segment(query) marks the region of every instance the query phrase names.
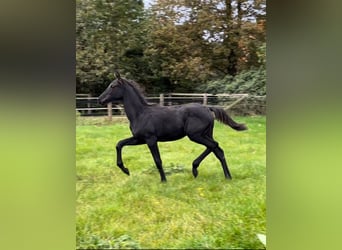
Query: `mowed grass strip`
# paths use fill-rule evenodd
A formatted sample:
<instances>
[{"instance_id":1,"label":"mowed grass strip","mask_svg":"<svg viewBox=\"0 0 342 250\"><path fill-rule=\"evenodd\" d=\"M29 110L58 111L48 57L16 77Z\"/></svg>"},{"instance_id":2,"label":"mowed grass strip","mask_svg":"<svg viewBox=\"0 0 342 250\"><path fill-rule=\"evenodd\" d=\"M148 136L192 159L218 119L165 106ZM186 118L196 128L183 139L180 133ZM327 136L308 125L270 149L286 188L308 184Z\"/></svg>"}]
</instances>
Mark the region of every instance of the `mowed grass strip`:
<instances>
[{"instance_id":1,"label":"mowed grass strip","mask_svg":"<svg viewBox=\"0 0 342 250\"><path fill-rule=\"evenodd\" d=\"M220 163L212 153L200 164L198 177L194 179L191 172L192 162L205 148L185 138L179 141L159 143L161 156L168 180L165 184L160 182L159 173L155 166L151 155L146 145L128 146L123 149L123 160L131 175L127 177L116 165L116 155L115 146L118 141L131 136L128 123L123 122L103 125L80 125L76 127L77 207L76 216L77 248L99 248L103 242L112 242L123 236L129 236L137 248L240 248L259 249L264 247L257 237L258 232L266 235L266 117L237 117L237 121L246 123L249 130L240 133L220 123L215 124L214 137L225 152L226 157L233 180L229 181L225 180Z\"/></svg>"}]
</instances>

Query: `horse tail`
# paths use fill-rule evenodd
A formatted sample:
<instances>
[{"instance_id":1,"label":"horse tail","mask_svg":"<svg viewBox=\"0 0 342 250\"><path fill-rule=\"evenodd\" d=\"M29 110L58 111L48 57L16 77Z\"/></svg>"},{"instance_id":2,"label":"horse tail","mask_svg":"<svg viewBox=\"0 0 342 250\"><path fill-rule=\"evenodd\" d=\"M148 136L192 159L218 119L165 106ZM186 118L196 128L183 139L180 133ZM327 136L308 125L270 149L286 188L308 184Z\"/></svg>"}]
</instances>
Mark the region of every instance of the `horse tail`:
<instances>
[{"instance_id":1,"label":"horse tail","mask_svg":"<svg viewBox=\"0 0 342 250\"><path fill-rule=\"evenodd\" d=\"M246 129L248 129L246 125L244 124L236 123L222 108L210 107L209 108L213 113L214 111L215 119L225 124L238 131L248 130Z\"/></svg>"}]
</instances>

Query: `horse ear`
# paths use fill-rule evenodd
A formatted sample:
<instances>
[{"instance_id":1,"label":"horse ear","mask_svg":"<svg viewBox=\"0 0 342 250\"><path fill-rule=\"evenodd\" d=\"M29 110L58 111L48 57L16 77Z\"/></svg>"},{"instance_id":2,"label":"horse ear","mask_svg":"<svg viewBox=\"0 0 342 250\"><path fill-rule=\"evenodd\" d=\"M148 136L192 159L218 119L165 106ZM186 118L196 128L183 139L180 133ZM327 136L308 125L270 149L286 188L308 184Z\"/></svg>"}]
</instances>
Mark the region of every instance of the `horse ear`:
<instances>
[{"instance_id":1,"label":"horse ear","mask_svg":"<svg viewBox=\"0 0 342 250\"><path fill-rule=\"evenodd\" d=\"M119 84L123 84L123 82L120 74L118 70L115 70L114 75L115 73L115 77L119 80L118 81Z\"/></svg>"},{"instance_id":2,"label":"horse ear","mask_svg":"<svg viewBox=\"0 0 342 250\"><path fill-rule=\"evenodd\" d=\"M121 75L120 75L119 71L115 70L114 75L115 73L115 77L118 79L121 79Z\"/></svg>"}]
</instances>

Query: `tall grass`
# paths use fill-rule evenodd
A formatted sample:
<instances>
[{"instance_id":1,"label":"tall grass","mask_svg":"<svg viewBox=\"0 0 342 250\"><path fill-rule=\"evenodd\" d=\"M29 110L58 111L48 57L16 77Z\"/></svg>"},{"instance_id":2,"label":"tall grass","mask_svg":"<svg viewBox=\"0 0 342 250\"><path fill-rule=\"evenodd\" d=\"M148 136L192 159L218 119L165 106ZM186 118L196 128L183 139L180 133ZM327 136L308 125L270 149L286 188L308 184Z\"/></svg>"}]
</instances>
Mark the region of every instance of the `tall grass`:
<instances>
[{"instance_id":1,"label":"tall grass","mask_svg":"<svg viewBox=\"0 0 342 250\"><path fill-rule=\"evenodd\" d=\"M266 155L265 142L266 138L265 117L242 117L235 120L247 123L249 131L237 132L220 123L215 123L214 136L224 150L233 180L226 181L219 162L212 153L200 164L198 177L194 179L191 172L191 163L205 148L185 138L179 141L159 143L164 168L167 173L168 183L160 183L160 177L149 151L146 145L124 147L123 152L123 160L131 175L127 176L116 167L116 157L115 146L117 141L130 136L129 125L124 122L102 124L98 122L92 123L82 122L76 127L77 209L76 214L77 248L84 248L188 248L238 248L259 249L264 247L257 237L258 233L266 234Z\"/></svg>"}]
</instances>

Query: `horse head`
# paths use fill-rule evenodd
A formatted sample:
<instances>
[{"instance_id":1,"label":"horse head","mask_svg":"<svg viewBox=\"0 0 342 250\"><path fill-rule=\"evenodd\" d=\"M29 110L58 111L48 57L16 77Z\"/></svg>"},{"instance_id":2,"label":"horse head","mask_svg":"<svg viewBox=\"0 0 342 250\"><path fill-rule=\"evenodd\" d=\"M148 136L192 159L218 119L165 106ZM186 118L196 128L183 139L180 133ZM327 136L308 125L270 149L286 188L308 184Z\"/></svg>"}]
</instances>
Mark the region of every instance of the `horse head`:
<instances>
[{"instance_id":1,"label":"horse head","mask_svg":"<svg viewBox=\"0 0 342 250\"><path fill-rule=\"evenodd\" d=\"M110 102L119 101L120 101L123 99L124 89L124 79L122 79L119 72L117 71L115 71L115 75L117 79L116 79L112 82L109 85L104 91L98 98L100 104L106 104Z\"/></svg>"}]
</instances>

